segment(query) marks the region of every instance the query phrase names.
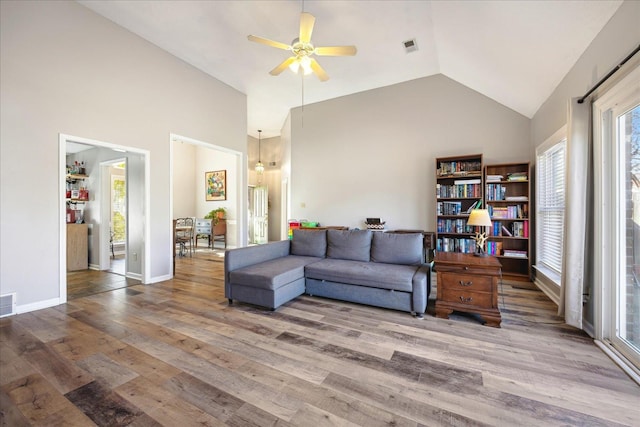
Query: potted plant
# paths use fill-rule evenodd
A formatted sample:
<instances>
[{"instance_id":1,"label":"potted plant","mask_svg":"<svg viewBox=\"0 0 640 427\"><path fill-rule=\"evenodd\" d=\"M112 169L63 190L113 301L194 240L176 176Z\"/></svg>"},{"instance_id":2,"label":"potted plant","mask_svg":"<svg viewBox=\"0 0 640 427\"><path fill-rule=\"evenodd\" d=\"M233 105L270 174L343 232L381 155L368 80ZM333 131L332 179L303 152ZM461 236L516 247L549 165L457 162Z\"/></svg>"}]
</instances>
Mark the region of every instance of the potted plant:
<instances>
[{"instance_id":1,"label":"potted plant","mask_svg":"<svg viewBox=\"0 0 640 427\"><path fill-rule=\"evenodd\" d=\"M224 207L219 207L215 209L210 211L204 218L207 219L212 219L212 224L215 225L219 222L220 219L224 219L224 218L226 214L226 208Z\"/></svg>"}]
</instances>

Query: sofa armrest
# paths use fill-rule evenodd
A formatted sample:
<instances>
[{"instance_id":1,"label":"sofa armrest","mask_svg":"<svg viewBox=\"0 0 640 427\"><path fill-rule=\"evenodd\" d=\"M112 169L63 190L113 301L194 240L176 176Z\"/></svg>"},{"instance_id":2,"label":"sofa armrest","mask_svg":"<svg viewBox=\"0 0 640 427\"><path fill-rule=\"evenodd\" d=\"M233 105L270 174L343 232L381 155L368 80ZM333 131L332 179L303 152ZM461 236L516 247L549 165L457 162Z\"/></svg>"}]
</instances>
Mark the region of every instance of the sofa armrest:
<instances>
[{"instance_id":1,"label":"sofa armrest","mask_svg":"<svg viewBox=\"0 0 640 427\"><path fill-rule=\"evenodd\" d=\"M283 241L271 242L266 244L244 247L225 251L225 272L233 271L248 266L289 255L290 249L290 240L281 240Z\"/></svg>"},{"instance_id":2,"label":"sofa armrest","mask_svg":"<svg viewBox=\"0 0 640 427\"><path fill-rule=\"evenodd\" d=\"M265 244L245 247L227 250L225 253L224 266L225 264L225 291L226 295L230 295L229 290L230 282L229 273L235 270L252 265L279 258L290 255L290 240L282 240L282 241L272 242Z\"/></svg>"},{"instance_id":3,"label":"sofa armrest","mask_svg":"<svg viewBox=\"0 0 640 427\"><path fill-rule=\"evenodd\" d=\"M413 311L420 317L425 313L429 296L431 291L431 264L426 263L420 265L414 275L412 283L413 285L412 297Z\"/></svg>"}]
</instances>

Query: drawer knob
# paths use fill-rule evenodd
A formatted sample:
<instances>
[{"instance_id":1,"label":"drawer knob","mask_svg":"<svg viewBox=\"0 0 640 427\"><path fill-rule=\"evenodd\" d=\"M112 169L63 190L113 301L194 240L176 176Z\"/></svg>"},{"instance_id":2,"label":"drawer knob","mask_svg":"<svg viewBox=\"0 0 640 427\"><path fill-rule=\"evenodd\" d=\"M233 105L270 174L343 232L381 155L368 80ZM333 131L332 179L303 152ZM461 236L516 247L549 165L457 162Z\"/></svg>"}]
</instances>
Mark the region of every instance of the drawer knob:
<instances>
[{"instance_id":1,"label":"drawer knob","mask_svg":"<svg viewBox=\"0 0 640 427\"><path fill-rule=\"evenodd\" d=\"M470 286L472 286L473 282L474 281L463 282L465 281L460 280L459 283L459 285L467 287Z\"/></svg>"},{"instance_id":2,"label":"drawer knob","mask_svg":"<svg viewBox=\"0 0 640 427\"><path fill-rule=\"evenodd\" d=\"M474 300L473 299L472 297L466 297L460 296L460 301L463 303L470 303Z\"/></svg>"},{"instance_id":3,"label":"drawer knob","mask_svg":"<svg viewBox=\"0 0 640 427\"><path fill-rule=\"evenodd\" d=\"M468 270L469 268L469 266L464 266L463 268L464 270Z\"/></svg>"}]
</instances>

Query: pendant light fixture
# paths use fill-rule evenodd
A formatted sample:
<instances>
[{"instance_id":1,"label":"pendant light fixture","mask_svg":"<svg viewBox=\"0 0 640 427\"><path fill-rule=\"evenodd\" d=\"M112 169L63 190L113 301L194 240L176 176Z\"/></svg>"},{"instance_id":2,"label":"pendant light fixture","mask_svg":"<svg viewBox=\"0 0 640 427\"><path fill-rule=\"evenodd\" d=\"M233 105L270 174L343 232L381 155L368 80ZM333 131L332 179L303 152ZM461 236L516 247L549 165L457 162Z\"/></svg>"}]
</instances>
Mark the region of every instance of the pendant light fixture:
<instances>
[{"instance_id":1,"label":"pendant light fixture","mask_svg":"<svg viewBox=\"0 0 640 427\"><path fill-rule=\"evenodd\" d=\"M262 130L258 130L259 138L259 159L255 166L255 170L257 174L261 175L264 171L264 166L262 162L261 161L261 152L260 154L261 148L261 134Z\"/></svg>"}]
</instances>

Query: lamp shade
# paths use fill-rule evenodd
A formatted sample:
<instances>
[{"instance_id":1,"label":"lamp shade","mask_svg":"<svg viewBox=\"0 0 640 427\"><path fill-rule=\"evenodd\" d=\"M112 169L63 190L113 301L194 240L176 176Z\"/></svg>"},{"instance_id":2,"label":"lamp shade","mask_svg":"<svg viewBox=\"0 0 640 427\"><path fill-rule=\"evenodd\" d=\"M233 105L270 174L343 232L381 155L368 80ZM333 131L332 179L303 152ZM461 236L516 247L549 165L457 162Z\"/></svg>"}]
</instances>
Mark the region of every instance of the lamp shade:
<instances>
[{"instance_id":1,"label":"lamp shade","mask_svg":"<svg viewBox=\"0 0 640 427\"><path fill-rule=\"evenodd\" d=\"M487 209L475 209L471 211L468 221L467 219L467 225L472 226L482 226L489 227L492 225L491 221L490 216Z\"/></svg>"}]
</instances>

